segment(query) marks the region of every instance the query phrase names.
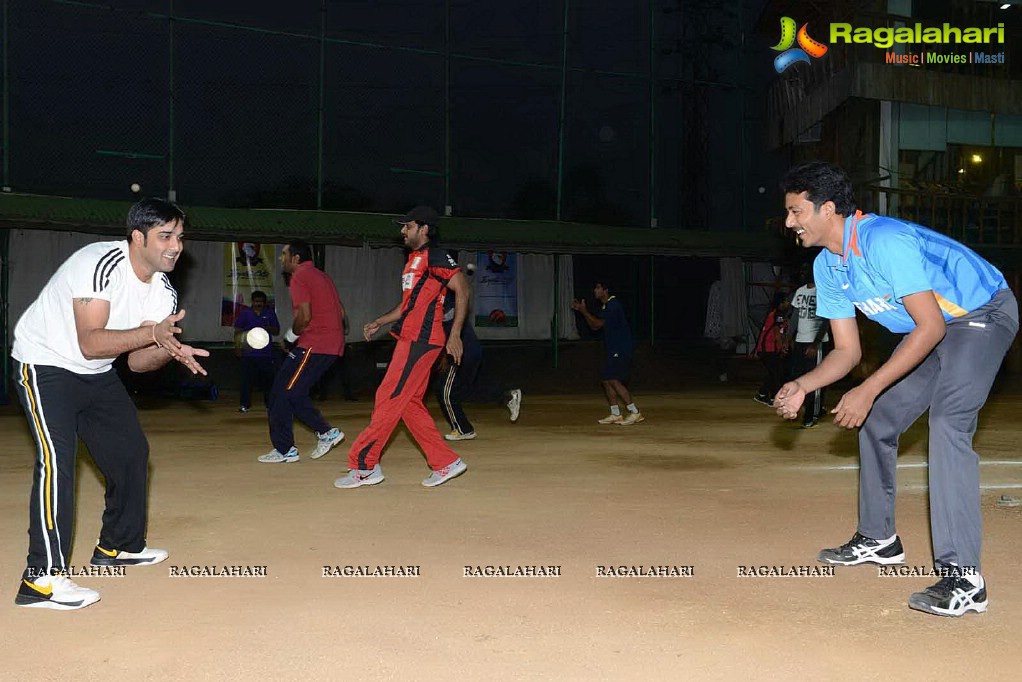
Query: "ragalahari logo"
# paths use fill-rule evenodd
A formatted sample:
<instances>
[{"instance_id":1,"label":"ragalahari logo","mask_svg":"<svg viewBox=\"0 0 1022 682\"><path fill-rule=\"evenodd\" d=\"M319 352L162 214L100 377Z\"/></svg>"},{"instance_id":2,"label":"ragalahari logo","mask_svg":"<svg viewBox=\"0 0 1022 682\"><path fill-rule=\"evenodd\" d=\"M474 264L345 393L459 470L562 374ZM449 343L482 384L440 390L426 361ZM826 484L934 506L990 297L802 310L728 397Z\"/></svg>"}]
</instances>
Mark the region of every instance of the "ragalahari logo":
<instances>
[{"instance_id":1,"label":"ragalahari logo","mask_svg":"<svg viewBox=\"0 0 1022 682\"><path fill-rule=\"evenodd\" d=\"M784 15L781 19L781 38L778 44L772 47L773 50L782 52L774 60L774 67L777 73L781 73L797 62L802 61L810 64L810 57L819 59L827 53L828 47L810 37L807 31L808 24L803 24L796 34L796 21ZM792 47L797 40L798 47Z\"/></svg>"}]
</instances>

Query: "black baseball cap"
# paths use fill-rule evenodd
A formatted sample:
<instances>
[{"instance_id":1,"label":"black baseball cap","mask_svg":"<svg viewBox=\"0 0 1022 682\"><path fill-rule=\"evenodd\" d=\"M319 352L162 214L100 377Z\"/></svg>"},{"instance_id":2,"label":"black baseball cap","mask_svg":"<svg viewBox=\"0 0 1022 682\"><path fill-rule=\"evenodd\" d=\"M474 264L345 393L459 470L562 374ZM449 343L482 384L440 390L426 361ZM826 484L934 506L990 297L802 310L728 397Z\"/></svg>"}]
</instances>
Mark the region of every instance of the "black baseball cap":
<instances>
[{"instance_id":1,"label":"black baseball cap","mask_svg":"<svg viewBox=\"0 0 1022 682\"><path fill-rule=\"evenodd\" d=\"M439 215L431 206L421 205L412 209L402 217L394 221L398 224L403 225L414 221L420 225L426 224L436 227L439 220Z\"/></svg>"}]
</instances>

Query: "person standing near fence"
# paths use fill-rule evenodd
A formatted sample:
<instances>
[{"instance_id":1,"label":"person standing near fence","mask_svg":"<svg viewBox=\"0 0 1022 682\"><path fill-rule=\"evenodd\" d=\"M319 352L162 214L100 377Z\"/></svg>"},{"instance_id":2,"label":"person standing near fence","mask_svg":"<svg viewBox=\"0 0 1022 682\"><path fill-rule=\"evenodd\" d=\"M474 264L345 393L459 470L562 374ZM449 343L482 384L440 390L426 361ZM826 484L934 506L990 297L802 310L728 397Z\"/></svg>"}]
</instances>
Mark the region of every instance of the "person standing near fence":
<instances>
[{"instance_id":1,"label":"person standing near fence","mask_svg":"<svg viewBox=\"0 0 1022 682\"><path fill-rule=\"evenodd\" d=\"M816 287L811 265L805 264L801 271L802 279L805 283L795 293L792 300L796 328L793 333L794 339L791 376L798 376L807 373L819 365L823 357L823 345L828 339L828 321L816 315ZM820 387L807 396L803 409L802 428L814 428L818 423L823 407L824 388Z\"/></svg>"},{"instance_id":2,"label":"person standing near fence","mask_svg":"<svg viewBox=\"0 0 1022 682\"><path fill-rule=\"evenodd\" d=\"M772 307L765 318L758 337L755 351L766 370L766 376L753 400L768 406L773 405L775 393L787 379L787 359L790 349L789 318L791 311L790 303L784 294L779 292L775 295Z\"/></svg>"},{"instance_id":3,"label":"person standing near fence","mask_svg":"<svg viewBox=\"0 0 1022 682\"><path fill-rule=\"evenodd\" d=\"M271 338L280 333L279 322L274 310L267 306L267 295L262 291L256 290L251 293L251 306L242 310L234 324L241 355L240 412L247 413L252 407L251 393L254 384L263 394L263 405L268 408L269 402L269 392L274 376L274 346L272 342L259 349L252 348L246 343L245 334L252 329L258 327L265 329Z\"/></svg>"},{"instance_id":4,"label":"person standing near fence","mask_svg":"<svg viewBox=\"0 0 1022 682\"><path fill-rule=\"evenodd\" d=\"M477 434L462 405L477 382L483 358L483 349L470 319L466 319L461 334L463 353L460 364L452 362L449 356L442 356L439 364L436 391L436 397L452 430L443 437L449 441L471 440L476 438ZM518 422L522 402L522 391L518 388L508 390L488 385L481 401L477 396L477 402L498 402L508 408L511 422ZM455 296L449 293L444 302L444 328L447 335L451 335L455 312ZM476 389L475 393L483 392Z\"/></svg>"},{"instance_id":5,"label":"person standing near fence","mask_svg":"<svg viewBox=\"0 0 1022 682\"><path fill-rule=\"evenodd\" d=\"M601 375L601 381L611 413L597 421L601 424L611 424L629 426L646 421L634 402L627 385L630 381L633 343L629 326L620 300L610 293L611 287L606 279L595 283L593 291L595 297L601 308L595 315L588 310L584 299L574 299L570 307L582 315L590 329L603 331L606 359ZM623 404L628 414L623 416L620 408Z\"/></svg>"}]
</instances>

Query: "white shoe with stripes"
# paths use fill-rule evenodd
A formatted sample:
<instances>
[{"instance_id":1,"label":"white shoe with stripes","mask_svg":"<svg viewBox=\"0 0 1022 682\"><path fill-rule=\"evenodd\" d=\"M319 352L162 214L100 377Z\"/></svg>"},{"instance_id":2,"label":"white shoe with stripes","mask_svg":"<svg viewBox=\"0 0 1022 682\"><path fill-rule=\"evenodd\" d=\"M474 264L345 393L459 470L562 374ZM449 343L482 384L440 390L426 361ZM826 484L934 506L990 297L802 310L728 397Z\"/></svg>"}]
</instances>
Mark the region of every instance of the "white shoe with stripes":
<instances>
[{"instance_id":1,"label":"white shoe with stripes","mask_svg":"<svg viewBox=\"0 0 1022 682\"><path fill-rule=\"evenodd\" d=\"M268 453L258 457L258 461L264 463L286 463L299 461L300 457L299 453L296 447L292 446L286 454L282 454L275 449Z\"/></svg>"},{"instance_id":2,"label":"white shoe with stripes","mask_svg":"<svg viewBox=\"0 0 1022 682\"><path fill-rule=\"evenodd\" d=\"M100 600L100 596L97 591L79 586L68 578L59 574L57 575L44 575L30 580L23 578L15 601L16 605L29 608L44 608L58 610L74 610L86 607Z\"/></svg>"}]
</instances>

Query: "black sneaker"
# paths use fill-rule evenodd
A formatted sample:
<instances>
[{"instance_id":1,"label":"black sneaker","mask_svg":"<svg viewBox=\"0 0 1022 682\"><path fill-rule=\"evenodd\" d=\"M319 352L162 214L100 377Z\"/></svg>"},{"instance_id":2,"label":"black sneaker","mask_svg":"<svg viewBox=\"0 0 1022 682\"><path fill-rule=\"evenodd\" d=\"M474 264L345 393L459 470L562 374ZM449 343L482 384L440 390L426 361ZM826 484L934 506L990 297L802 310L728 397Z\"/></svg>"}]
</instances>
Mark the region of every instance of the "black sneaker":
<instances>
[{"instance_id":1,"label":"black sneaker","mask_svg":"<svg viewBox=\"0 0 1022 682\"><path fill-rule=\"evenodd\" d=\"M773 400L768 396L764 394L758 394L752 399L755 401L768 406L773 407Z\"/></svg>"},{"instance_id":2,"label":"black sneaker","mask_svg":"<svg viewBox=\"0 0 1022 682\"><path fill-rule=\"evenodd\" d=\"M940 616L960 617L969 611L986 612L988 607L987 591L982 576L978 576L980 584L977 588L969 579L961 577L945 577L922 592L912 593L907 604L912 609Z\"/></svg>"},{"instance_id":3,"label":"black sneaker","mask_svg":"<svg viewBox=\"0 0 1022 682\"><path fill-rule=\"evenodd\" d=\"M821 550L818 556L819 562L851 566L869 562L885 565L903 563L905 558L903 547L899 537L895 536L893 540L886 543L866 537L856 532L850 541L839 547Z\"/></svg>"},{"instance_id":4,"label":"black sneaker","mask_svg":"<svg viewBox=\"0 0 1022 682\"><path fill-rule=\"evenodd\" d=\"M814 418L808 421L804 421L801 426L801 428L806 429L811 429L815 428L818 424L818 420Z\"/></svg>"}]
</instances>

